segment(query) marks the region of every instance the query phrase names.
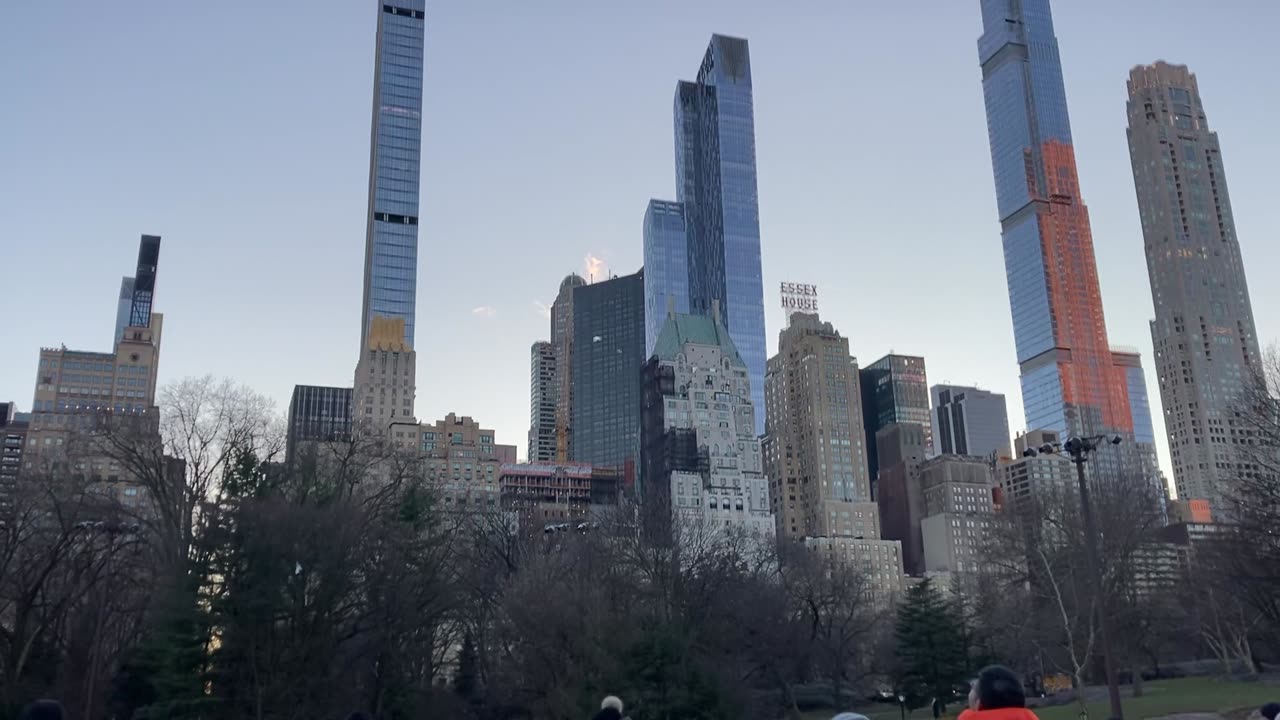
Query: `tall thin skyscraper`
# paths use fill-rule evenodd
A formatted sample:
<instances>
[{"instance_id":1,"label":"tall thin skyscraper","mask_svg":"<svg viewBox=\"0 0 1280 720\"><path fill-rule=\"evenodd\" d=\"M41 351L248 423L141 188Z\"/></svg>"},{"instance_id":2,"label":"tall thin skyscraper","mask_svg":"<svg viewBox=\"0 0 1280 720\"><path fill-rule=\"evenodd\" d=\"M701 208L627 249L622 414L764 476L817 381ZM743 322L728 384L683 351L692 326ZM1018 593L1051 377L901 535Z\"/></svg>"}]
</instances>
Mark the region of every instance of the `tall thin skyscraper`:
<instances>
[{"instance_id":1,"label":"tall thin skyscraper","mask_svg":"<svg viewBox=\"0 0 1280 720\"><path fill-rule=\"evenodd\" d=\"M559 395L557 377L555 346L547 341L534 342L531 348L530 383L530 428L528 434L528 462L554 462L556 454L556 406Z\"/></svg>"},{"instance_id":2,"label":"tall thin skyscraper","mask_svg":"<svg viewBox=\"0 0 1280 720\"><path fill-rule=\"evenodd\" d=\"M1233 411L1250 376L1259 369L1259 349L1238 238L1236 234L1218 137L1209 127L1195 76L1186 66L1159 63L1132 68L1128 84L1128 137L1155 313L1151 328L1176 488L1181 500L1208 500L1215 511L1223 506L1223 482L1233 474L1259 471L1241 451L1245 430Z\"/></svg>"},{"instance_id":3,"label":"tall thin skyscraper","mask_svg":"<svg viewBox=\"0 0 1280 720\"><path fill-rule=\"evenodd\" d=\"M919 426L923 447L921 459L932 454L933 442L929 392L924 357L889 354L860 370L861 397L867 443L868 469L873 486L883 465L879 452L881 443L877 442L877 433L894 424L913 424Z\"/></svg>"},{"instance_id":4,"label":"tall thin skyscraper","mask_svg":"<svg viewBox=\"0 0 1280 720\"><path fill-rule=\"evenodd\" d=\"M1127 389L1120 383L1124 375L1115 371L1107 335L1088 213L1080 192L1057 41L1054 33L1049 0L980 0L984 31L978 42L998 208L1027 428L1059 431L1065 435L1124 434L1131 445L1134 425ZM1102 453L1092 466L1110 475L1146 472L1120 459L1133 453L1124 450Z\"/></svg>"},{"instance_id":5,"label":"tall thin skyscraper","mask_svg":"<svg viewBox=\"0 0 1280 720\"><path fill-rule=\"evenodd\" d=\"M122 280L118 300L116 320L113 342L113 348L117 346L122 338L124 331L129 325L135 282L135 277L124 276Z\"/></svg>"},{"instance_id":6,"label":"tall thin skyscraper","mask_svg":"<svg viewBox=\"0 0 1280 720\"><path fill-rule=\"evenodd\" d=\"M403 320L403 344L411 349L414 343L417 261L425 0L379 0L375 65L361 343L362 352L369 347L374 317Z\"/></svg>"},{"instance_id":7,"label":"tall thin skyscraper","mask_svg":"<svg viewBox=\"0 0 1280 720\"><path fill-rule=\"evenodd\" d=\"M752 87L748 42L744 39L713 35L694 82L679 82L674 104L677 199L683 206L688 238L688 309L693 314L711 316L713 303L719 303L722 320L749 370L757 436L764 434L764 379L766 368L766 353Z\"/></svg>"},{"instance_id":8,"label":"tall thin skyscraper","mask_svg":"<svg viewBox=\"0 0 1280 720\"><path fill-rule=\"evenodd\" d=\"M679 203L650 199L644 216L643 241L645 320L646 341L645 346L645 360L652 354L657 337L670 311L680 314L689 314L688 242L683 206Z\"/></svg>"},{"instance_id":9,"label":"tall thin skyscraper","mask_svg":"<svg viewBox=\"0 0 1280 720\"><path fill-rule=\"evenodd\" d=\"M378 11L363 304L360 352L353 388L353 423L379 434L391 425L413 417L416 392L416 354L414 350L421 129L425 0L385 0L377 4Z\"/></svg>"}]
</instances>

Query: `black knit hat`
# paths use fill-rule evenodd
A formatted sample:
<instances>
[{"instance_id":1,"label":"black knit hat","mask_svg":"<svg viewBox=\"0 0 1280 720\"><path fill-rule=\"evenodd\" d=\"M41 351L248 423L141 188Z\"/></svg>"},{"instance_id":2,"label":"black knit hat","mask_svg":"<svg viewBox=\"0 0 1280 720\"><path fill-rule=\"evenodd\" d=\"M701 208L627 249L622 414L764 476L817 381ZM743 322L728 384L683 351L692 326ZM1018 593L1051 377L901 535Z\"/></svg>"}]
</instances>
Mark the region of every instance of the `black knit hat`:
<instances>
[{"instance_id":1,"label":"black knit hat","mask_svg":"<svg viewBox=\"0 0 1280 720\"><path fill-rule=\"evenodd\" d=\"M55 700L39 700L28 705L19 716L19 720L64 720L65 716L62 706Z\"/></svg>"}]
</instances>

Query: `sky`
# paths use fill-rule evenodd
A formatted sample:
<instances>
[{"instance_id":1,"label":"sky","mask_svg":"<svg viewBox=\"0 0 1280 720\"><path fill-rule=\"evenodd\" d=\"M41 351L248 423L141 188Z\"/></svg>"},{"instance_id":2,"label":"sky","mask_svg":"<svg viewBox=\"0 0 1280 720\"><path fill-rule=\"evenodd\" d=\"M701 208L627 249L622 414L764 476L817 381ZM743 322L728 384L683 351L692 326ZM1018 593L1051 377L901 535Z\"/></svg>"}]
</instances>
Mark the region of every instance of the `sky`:
<instances>
[{"instance_id":1,"label":"sky","mask_svg":"<svg viewBox=\"0 0 1280 720\"><path fill-rule=\"evenodd\" d=\"M784 321L776 291L781 280L818 284L821 314L846 336L863 365L891 351L925 356L930 383L975 384L1007 395L1011 429L1024 427L975 42L981 30L978 0L844 1L672 0L618 3L593 0L435 0L427 3L417 331L419 419L468 414L524 453L529 422L529 347L549 334L546 310L566 273L629 274L641 265L641 222L648 198L674 199L672 100L677 80L693 78L712 32L749 38L752 63L763 267L770 350ZM163 235L155 308L166 315L160 382L207 374L233 377L274 399L283 414L294 384L350 385L358 357L377 0L221 0L214 2L51 0L4 3L0 11L0 283L10 310L0 330L0 398L30 409L40 346L109 351L120 276L131 274L141 233ZM1218 131L1262 345L1280 339L1279 291L1260 270L1280 263L1280 213L1274 198L1280 94L1275 93L1277 3L1261 0L1057 0L1054 8L1083 195L1089 207L1111 342L1143 352L1162 462L1168 468L1148 326L1152 306L1125 134L1125 84L1130 66L1165 59L1196 71L1211 127Z\"/></svg>"}]
</instances>

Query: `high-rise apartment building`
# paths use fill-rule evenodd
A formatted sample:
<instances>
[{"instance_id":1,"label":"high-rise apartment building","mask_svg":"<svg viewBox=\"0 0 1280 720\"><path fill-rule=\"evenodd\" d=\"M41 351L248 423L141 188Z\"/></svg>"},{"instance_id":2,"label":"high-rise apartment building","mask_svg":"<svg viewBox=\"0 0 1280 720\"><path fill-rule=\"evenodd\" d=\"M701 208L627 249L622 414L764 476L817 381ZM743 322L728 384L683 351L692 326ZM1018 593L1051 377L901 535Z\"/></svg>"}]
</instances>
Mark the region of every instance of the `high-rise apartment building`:
<instances>
[{"instance_id":1,"label":"high-rise apartment building","mask_svg":"<svg viewBox=\"0 0 1280 720\"><path fill-rule=\"evenodd\" d=\"M573 462L590 464L596 467L632 470L625 482L632 483L639 452L640 395L641 369L645 361L644 274L643 270L633 274L573 288L571 373L570 457Z\"/></svg>"},{"instance_id":2,"label":"high-rise apartment building","mask_svg":"<svg viewBox=\"0 0 1280 720\"><path fill-rule=\"evenodd\" d=\"M1108 342L1088 213L1080 192L1061 65L1049 0L980 0L984 31L978 42L996 193L1027 427L1075 435L1122 434L1132 443L1134 422L1127 389L1118 383ZM1133 451L1123 448L1101 453L1091 466L1104 476L1116 477L1147 472Z\"/></svg>"},{"instance_id":3,"label":"high-rise apartment building","mask_svg":"<svg viewBox=\"0 0 1280 720\"><path fill-rule=\"evenodd\" d=\"M1175 484L1180 499L1206 499L1215 510L1224 503L1224 485L1231 477L1261 470L1242 450L1247 447L1247 429L1233 413L1246 385L1260 366L1260 353L1240 248L1233 218L1218 135L1210 129L1195 75L1185 66L1160 62L1131 69L1128 85L1128 138L1155 313L1151 329Z\"/></svg>"},{"instance_id":4,"label":"high-rise apartment building","mask_svg":"<svg viewBox=\"0 0 1280 720\"><path fill-rule=\"evenodd\" d=\"M555 424L555 461L563 464L569 460L572 443L573 386L572 363L574 336L573 326L574 314L573 305L575 289L585 285L587 281L575 274L570 274L561 282L557 296L551 306L550 325L550 340L553 346L555 358L557 394Z\"/></svg>"},{"instance_id":5,"label":"high-rise apartment building","mask_svg":"<svg viewBox=\"0 0 1280 720\"><path fill-rule=\"evenodd\" d=\"M996 482L999 489L999 498L1002 508L1016 508L1021 504L1031 501L1074 496L1078 491L1076 471L1070 459L1060 453L1050 452L1038 452L1041 448L1060 444L1064 439L1055 431L1033 430L1019 436L1014 440L1014 456L998 464L996 470ZM1027 454L1027 450L1036 450L1035 454Z\"/></svg>"},{"instance_id":6,"label":"high-rise apartment building","mask_svg":"<svg viewBox=\"0 0 1280 720\"><path fill-rule=\"evenodd\" d=\"M650 199L645 213L643 227L644 296L645 300L646 359L652 354L656 339L669 313L689 314L689 291L688 238L682 203Z\"/></svg>"},{"instance_id":7,"label":"high-rise apartment building","mask_svg":"<svg viewBox=\"0 0 1280 720\"><path fill-rule=\"evenodd\" d=\"M766 378L766 433L764 439L765 471L770 481L770 499L779 537L797 538L826 536L844 536L879 539L878 512L872 501L866 451L858 365L850 353L848 340L814 314L794 313L779 337L779 353L769 360Z\"/></svg>"},{"instance_id":8,"label":"high-rise apartment building","mask_svg":"<svg viewBox=\"0 0 1280 720\"><path fill-rule=\"evenodd\" d=\"M61 346L41 348L30 419L23 448L21 469L24 474L45 472L77 455L76 462L85 466L87 475L115 482L128 481L128 469L102 454L90 438L101 416L140 416L145 420L138 426L158 432L156 393L163 322L163 314L153 311L161 237L146 235L141 236L125 325L110 352L80 351ZM130 501L137 499L138 488L120 486L121 492L130 494ZM120 320L123 298L117 298L115 326Z\"/></svg>"},{"instance_id":9,"label":"high-rise apartment building","mask_svg":"<svg viewBox=\"0 0 1280 720\"><path fill-rule=\"evenodd\" d=\"M406 449L415 448L419 451L426 479L440 496L446 511L495 513L500 511L500 467L509 456L509 446L496 445L494 430L482 428L473 418L450 413L445 418L434 423L396 423L391 426L390 436L392 441Z\"/></svg>"},{"instance_id":10,"label":"high-rise apartment building","mask_svg":"<svg viewBox=\"0 0 1280 720\"><path fill-rule=\"evenodd\" d=\"M402 343L410 348L414 345L417 263L425 0L381 0L378 4L371 143L362 322L360 349L367 349L375 317L402 319Z\"/></svg>"},{"instance_id":11,"label":"high-rise apartment building","mask_svg":"<svg viewBox=\"0 0 1280 720\"><path fill-rule=\"evenodd\" d=\"M17 412L15 402L0 403L0 528L4 528L12 511L18 475L21 470L23 453L30 424L30 414Z\"/></svg>"},{"instance_id":12,"label":"high-rise apartment building","mask_svg":"<svg viewBox=\"0 0 1280 720\"><path fill-rule=\"evenodd\" d=\"M924 454L932 454L933 442L929 394L924 357L890 354L861 369L860 376L864 422L868 451L868 472L874 488L882 462L879 456L880 450L876 433L890 425L908 423L918 425L922 432Z\"/></svg>"},{"instance_id":13,"label":"high-rise apartment building","mask_svg":"<svg viewBox=\"0 0 1280 720\"><path fill-rule=\"evenodd\" d=\"M880 464L875 495L880 517L881 535L884 539L900 541L902 548L902 560L905 573L918 576L925 572L920 522L924 515L924 498L920 475L920 467L929 454L926 439L927 426L917 422L893 422L876 432L877 452Z\"/></svg>"},{"instance_id":14,"label":"high-rise apartment building","mask_svg":"<svg viewBox=\"0 0 1280 720\"><path fill-rule=\"evenodd\" d=\"M540 341L533 343L531 350L530 377L530 427L528 437L528 458L530 462L554 462L556 453L556 412L558 393L555 346L550 342Z\"/></svg>"},{"instance_id":15,"label":"high-rise apartment building","mask_svg":"<svg viewBox=\"0 0 1280 720\"><path fill-rule=\"evenodd\" d=\"M751 68L747 40L713 34L694 81L679 81L675 95L674 112L677 200L682 206L687 236L688 312L709 316L714 303L749 371L756 415L756 435L764 434L764 383L766 351ZM679 268L662 269L660 281L675 284L671 277Z\"/></svg>"},{"instance_id":16,"label":"high-rise apartment building","mask_svg":"<svg viewBox=\"0 0 1280 720\"><path fill-rule=\"evenodd\" d=\"M670 507L675 517L707 529L738 527L763 536L775 534L759 438L755 431L755 416L748 368L713 306L711 316L671 315L659 335L654 353L644 366L642 435L642 495L644 503Z\"/></svg>"},{"instance_id":17,"label":"high-rise apartment building","mask_svg":"<svg viewBox=\"0 0 1280 720\"><path fill-rule=\"evenodd\" d=\"M1010 451L1010 437L1005 396L974 387L935 385L930 390L932 401L932 430L933 448L939 455L969 455L974 456L1007 455Z\"/></svg>"},{"instance_id":18,"label":"high-rise apartment building","mask_svg":"<svg viewBox=\"0 0 1280 720\"><path fill-rule=\"evenodd\" d=\"M288 413L286 443L286 457L294 458L302 442L335 442L350 441L352 434L352 388L347 388L297 385L293 391Z\"/></svg>"},{"instance_id":19,"label":"high-rise apartment building","mask_svg":"<svg viewBox=\"0 0 1280 720\"><path fill-rule=\"evenodd\" d=\"M360 353L353 384L353 424L380 435L391 425L413 417L416 392L416 356L414 349L416 300L425 0L387 0L378 4L362 317Z\"/></svg>"},{"instance_id":20,"label":"high-rise apartment building","mask_svg":"<svg viewBox=\"0 0 1280 720\"><path fill-rule=\"evenodd\" d=\"M985 458L953 455L940 455L921 464L920 477L924 498L924 516L920 521L925 573L970 573L979 571L993 521L994 503L993 468Z\"/></svg>"},{"instance_id":21,"label":"high-rise apartment building","mask_svg":"<svg viewBox=\"0 0 1280 720\"><path fill-rule=\"evenodd\" d=\"M123 336L124 329L129 326L130 314L132 308L135 283L135 278L126 276L122 279L118 302L114 336L112 342L113 349L119 343Z\"/></svg>"}]
</instances>

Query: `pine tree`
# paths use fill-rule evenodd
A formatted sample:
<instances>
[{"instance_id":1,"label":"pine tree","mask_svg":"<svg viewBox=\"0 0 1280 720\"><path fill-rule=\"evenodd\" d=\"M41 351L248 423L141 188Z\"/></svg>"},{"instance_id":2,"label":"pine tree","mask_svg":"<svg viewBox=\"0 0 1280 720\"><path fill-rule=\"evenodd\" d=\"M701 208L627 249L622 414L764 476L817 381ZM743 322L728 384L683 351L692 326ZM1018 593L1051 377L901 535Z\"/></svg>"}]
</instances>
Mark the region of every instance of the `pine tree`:
<instances>
[{"instance_id":1,"label":"pine tree","mask_svg":"<svg viewBox=\"0 0 1280 720\"><path fill-rule=\"evenodd\" d=\"M936 697L948 702L957 687L965 682L969 673L966 630L963 611L956 601L945 596L928 579L908 589L905 600L899 609L895 631L898 649L899 666L896 679L899 690L905 696L910 707L921 707Z\"/></svg>"}]
</instances>

